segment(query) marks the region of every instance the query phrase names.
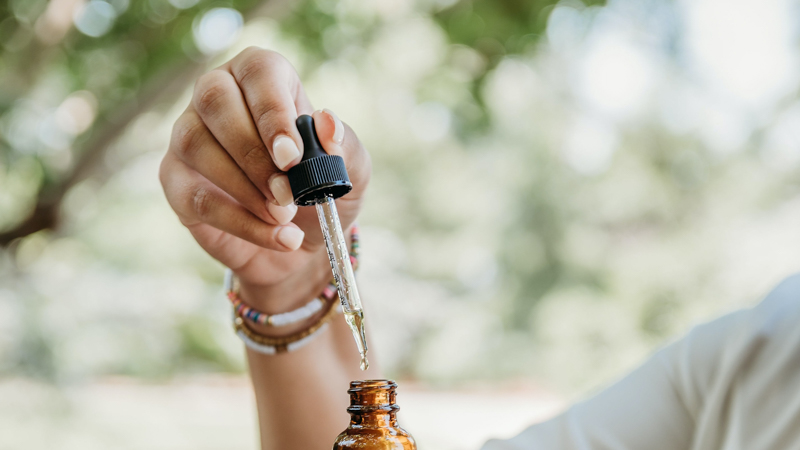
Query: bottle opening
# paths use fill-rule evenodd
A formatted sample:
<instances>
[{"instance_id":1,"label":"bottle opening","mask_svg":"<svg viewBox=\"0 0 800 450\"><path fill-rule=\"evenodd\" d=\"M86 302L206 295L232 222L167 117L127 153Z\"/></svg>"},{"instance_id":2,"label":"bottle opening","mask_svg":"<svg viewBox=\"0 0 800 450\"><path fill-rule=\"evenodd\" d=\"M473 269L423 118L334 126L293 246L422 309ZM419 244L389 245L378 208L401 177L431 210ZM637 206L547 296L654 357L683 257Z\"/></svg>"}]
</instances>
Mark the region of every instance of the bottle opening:
<instances>
[{"instance_id":1,"label":"bottle opening","mask_svg":"<svg viewBox=\"0 0 800 450\"><path fill-rule=\"evenodd\" d=\"M373 380L358 380L350 382L351 390L356 389L395 388L397 387L397 383L392 380L384 379L377 379Z\"/></svg>"},{"instance_id":2,"label":"bottle opening","mask_svg":"<svg viewBox=\"0 0 800 450\"><path fill-rule=\"evenodd\" d=\"M376 380L360 380L351 382L349 391L351 404L348 410L352 413L364 413L372 411L376 412L380 411L387 412L397 411L400 407L396 405L396 393L397 383L391 380L380 379Z\"/></svg>"}]
</instances>

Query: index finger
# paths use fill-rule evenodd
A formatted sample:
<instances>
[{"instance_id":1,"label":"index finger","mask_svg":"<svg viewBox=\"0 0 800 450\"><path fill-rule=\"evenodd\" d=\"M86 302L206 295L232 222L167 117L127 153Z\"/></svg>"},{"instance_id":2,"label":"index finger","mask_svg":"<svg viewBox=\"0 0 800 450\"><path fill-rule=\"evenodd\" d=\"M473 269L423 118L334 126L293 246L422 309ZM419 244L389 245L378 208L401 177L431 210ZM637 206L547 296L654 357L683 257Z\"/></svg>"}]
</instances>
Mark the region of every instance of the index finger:
<instances>
[{"instance_id":1,"label":"index finger","mask_svg":"<svg viewBox=\"0 0 800 450\"><path fill-rule=\"evenodd\" d=\"M280 170L285 171L300 162L303 152L303 145L301 137L295 126L295 121L300 114L310 114L314 111L303 89L296 71L287 60L277 53L252 47L242 52L230 61L229 69L241 90L259 134L267 148L275 164Z\"/></svg>"}]
</instances>

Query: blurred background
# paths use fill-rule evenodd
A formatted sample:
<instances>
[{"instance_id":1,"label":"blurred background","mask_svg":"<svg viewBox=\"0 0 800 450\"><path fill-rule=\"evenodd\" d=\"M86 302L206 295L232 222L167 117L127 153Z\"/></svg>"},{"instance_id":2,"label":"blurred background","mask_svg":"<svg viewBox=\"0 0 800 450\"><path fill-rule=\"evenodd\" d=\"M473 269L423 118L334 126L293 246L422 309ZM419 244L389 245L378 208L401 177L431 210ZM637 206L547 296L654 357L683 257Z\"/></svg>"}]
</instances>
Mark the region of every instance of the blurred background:
<instances>
[{"instance_id":1,"label":"blurred background","mask_svg":"<svg viewBox=\"0 0 800 450\"><path fill-rule=\"evenodd\" d=\"M240 343L231 332L229 305L221 293L222 267L202 252L169 209L156 176L175 118L187 105L195 77L253 44L281 52L296 66L316 108L329 107L356 130L374 157L374 176L362 218L361 288L380 365L400 383L401 422L430 450L476 449L488 436L507 436L614 381L659 347L697 323L758 301L773 285L800 267L800 3L792 0L312 0L4 0L0 12L0 449L256 449L255 413Z\"/></svg>"}]
</instances>

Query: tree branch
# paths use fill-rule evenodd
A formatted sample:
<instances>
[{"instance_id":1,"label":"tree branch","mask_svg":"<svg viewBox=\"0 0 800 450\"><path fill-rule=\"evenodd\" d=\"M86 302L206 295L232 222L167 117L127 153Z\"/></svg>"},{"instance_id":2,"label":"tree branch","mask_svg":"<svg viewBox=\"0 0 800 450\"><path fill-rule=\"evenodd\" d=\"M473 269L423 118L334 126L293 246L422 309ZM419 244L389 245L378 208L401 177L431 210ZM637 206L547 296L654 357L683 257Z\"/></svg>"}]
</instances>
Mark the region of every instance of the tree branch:
<instances>
[{"instance_id":1,"label":"tree branch","mask_svg":"<svg viewBox=\"0 0 800 450\"><path fill-rule=\"evenodd\" d=\"M56 228L59 222L61 205L67 191L93 173L110 146L122 133L133 119L159 102L171 100L185 87L185 80L194 78L205 66L205 62L192 62L187 64L175 65L164 70L158 75L153 77L142 93L117 110L117 112L93 127L94 132L83 146L71 172L59 180L42 187L36 199L34 208L27 218L10 230L0 233L0 247L6 247L14 240L42 230Z\"/></svg>"},{"instance_id":2,"label":"tree branch","mask_svg":"<svg viewBox=\"0 0 800 450\"><path fill-rule=\"evenodd\" d=\"M0 233L0 247L7 247L15 240L45 229L55 229L59 225L61 204L68 190L94 173L112 143L121 135L132 120L158 103L173 101L182 92L187 80L195 79L207 67L207 61L193 61L187 58L164 69L158 75L151 77L148 83L138 95L111 115L93 126L91 135L78 153L78 159L69 173L61 179L43 186L36 198L35 205L27 218L9 230ZM257 3L246 16L270 15L274 16L286 13L288 0Z\"/></svg>"}]
</instances>

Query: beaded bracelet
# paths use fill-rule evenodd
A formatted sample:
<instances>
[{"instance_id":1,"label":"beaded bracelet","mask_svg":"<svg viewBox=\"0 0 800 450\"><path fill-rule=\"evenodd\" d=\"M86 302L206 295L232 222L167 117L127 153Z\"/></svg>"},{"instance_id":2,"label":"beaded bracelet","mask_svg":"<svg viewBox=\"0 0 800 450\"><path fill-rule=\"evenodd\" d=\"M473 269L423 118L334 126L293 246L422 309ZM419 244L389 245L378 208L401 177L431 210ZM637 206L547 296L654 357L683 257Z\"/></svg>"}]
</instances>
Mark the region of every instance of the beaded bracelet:
<instances>
[{"instance_id":1,"label":"beaded bracelet","mask_svg":"<svg viewBox=\"0 0 800 450\"><path fill-rule=\"evenodd\" d=\"M284 313L274 314L270 314L259 311L245 304L238 296L237 281L231 270L227 268L225 276L225 285L226 296L230 301L236 314L241 317L255 324L279 327L290 325L308 319L321 310L325 302L318 297L297 309ZM329 301L335 296L336 288L329 283L325 288L320 296L325 300Z\"/></svg>"},{"instance_id":2,"label":"beaded bracelet","mask_svg":"<svg viewBox=\"0 0 800 450\"><path fill-rule=\"evenodd\" d=\"M328 284L318 298L314 298L308 303L295 310L278 314L268 314L245 304L238 295L238 283L231 269L227 269L225 275L224 289L237 315L255 324L279 327L286 326L306 320L321 310L326 301L331 301L337 292L337 288L333 280ZM357 225L352 225L351 230L351 244L350 257L354 270L358 267L359 234Z\"/></svg>"},{"instance_id":3,"label":"beaded bracelet","mask_svg":"<svg viewBox=\"0 0 800 450\"><path fill-rule=\"evenodd\" d=\"M307 336L295 342L289 343L285 347L273 346L261 344L250 339L246 333L242 330L236 331L237 336L242 340L246 347L261 354L272 355L279 353L294 351L302 347L312 340L316 335L325 331L330 324L325 323L314 333Z\"/></svg>"},{"instance_id":4,"label":"beaded bracelet","mask_svg":"<svg viewBox=\"0 0 800 450\"><path fill-rule=\"evenodd\" d=\"M263 354L274 354L293 351L305 345L313 339L313 337L325 330L329 322L336 314L338 310L336 307L337 303L334 298L329 302L325 314L315 323L308 328L290 336L280 337L270 337L262 335L253 330L247 325L245 321L238 313L234 312L234 329L236 333L248 348Z\"/></svg>"}]
</instances>

